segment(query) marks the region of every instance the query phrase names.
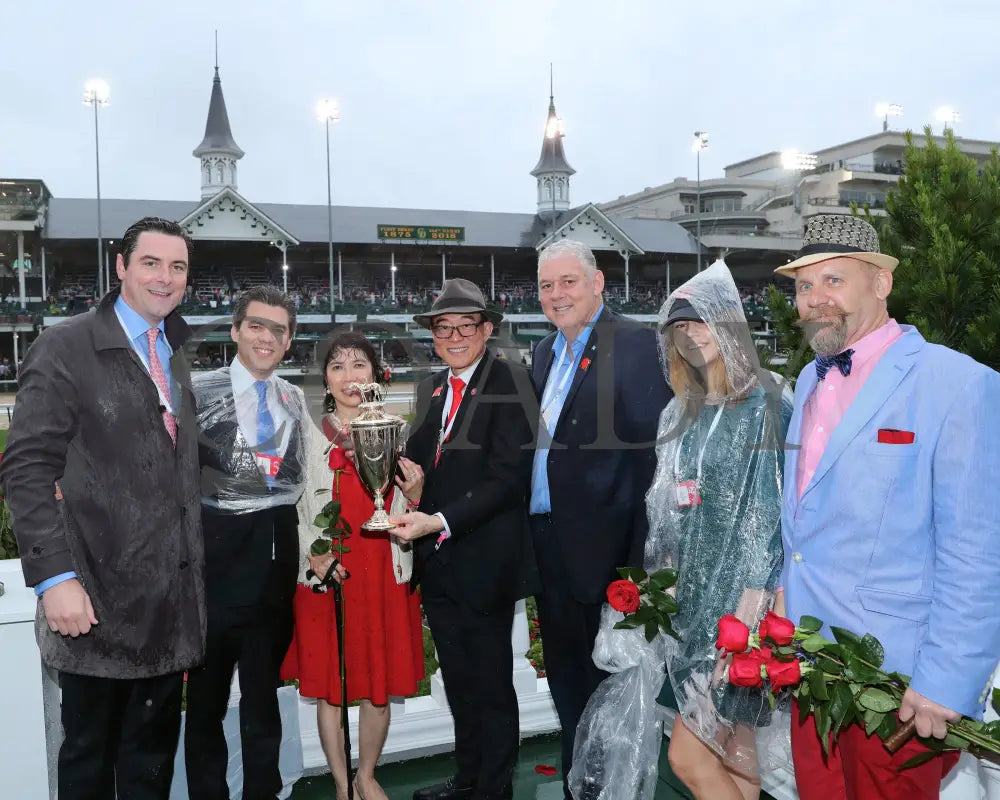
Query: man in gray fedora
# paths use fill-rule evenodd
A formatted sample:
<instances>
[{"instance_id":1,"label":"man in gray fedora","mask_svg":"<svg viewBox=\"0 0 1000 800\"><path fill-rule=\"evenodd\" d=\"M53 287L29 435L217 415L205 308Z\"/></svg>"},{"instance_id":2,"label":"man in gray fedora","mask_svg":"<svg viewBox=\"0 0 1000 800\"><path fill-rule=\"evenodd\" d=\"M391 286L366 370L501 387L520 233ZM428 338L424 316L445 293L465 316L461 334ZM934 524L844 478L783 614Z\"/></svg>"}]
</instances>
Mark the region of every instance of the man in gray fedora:
<instances>
[{"instance_id":1,"label":"man in gray fedora","mask_svg":"<svg viewBox=\"0 0 1000 800\"><path fill-rule=\"evenodd\" d=\"M522 395L534 400L526 368L498 357L486 344L502 315L487 308L482 292L469 280L449 279L428 313L415 315L414 321L432 332L436 352L449 368L418 384L416 425L407 443L407 456L423 468L425 479L421 496L413 511L391 518L396 536L414 542L414 582L420 585L423 604L436 647L455 727L457 773L448 782L416 791L413 800L491 800L512 797L511 778L516 761L519 735L518 706L513 684L511 633L515 601L533 594L538 587L527 516L532 434Z\"/></svg>"}]
</instances>

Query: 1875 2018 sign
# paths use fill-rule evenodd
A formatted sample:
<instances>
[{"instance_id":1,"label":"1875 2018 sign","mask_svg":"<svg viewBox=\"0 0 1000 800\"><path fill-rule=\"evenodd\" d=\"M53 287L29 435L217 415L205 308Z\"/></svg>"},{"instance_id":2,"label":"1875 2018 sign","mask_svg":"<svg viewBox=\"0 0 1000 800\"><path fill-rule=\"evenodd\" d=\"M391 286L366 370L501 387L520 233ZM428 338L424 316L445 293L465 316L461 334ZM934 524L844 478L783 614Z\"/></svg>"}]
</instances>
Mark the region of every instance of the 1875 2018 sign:
<instances>
[{"instance_id":1,"label":"1875 2018 sign","mask_svg":"<svg viewBox=\"0 0 1000 800\"><path fill-rule=\"evenodd\" d=\"M465 242L465 227L410 226L400 225L377 225L377 238L381 240L404 240L450 242Z\"/></svg>"}]
</instances>

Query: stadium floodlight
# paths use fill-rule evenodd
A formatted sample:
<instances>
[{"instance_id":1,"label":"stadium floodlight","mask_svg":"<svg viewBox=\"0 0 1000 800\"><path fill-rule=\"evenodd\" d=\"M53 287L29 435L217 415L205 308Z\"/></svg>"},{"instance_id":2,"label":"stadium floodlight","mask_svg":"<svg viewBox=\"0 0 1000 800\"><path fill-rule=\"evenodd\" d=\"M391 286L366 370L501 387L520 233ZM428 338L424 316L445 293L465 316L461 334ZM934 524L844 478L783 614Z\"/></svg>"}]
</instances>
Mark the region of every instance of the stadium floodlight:
<instances>
[{"instance_id":1,"label":"stadium floodlight","mask_svg":"<svg viewBox=\"0 0 1000 800\"><path fill-rule=\"evenodd\" d=\"M326 98L318 101L316 111L318 120L324 123L326 132L326 157L328 200L328 257L329 279L329 298L331 323L335 323L335 303L333 253L332 196L330 156L330 122L337 123L340 119L340 109L338 103L334 100Z\"/></svg>"},{"instance_id":2,"label":"stadium floodlight","mask_svg":"<svg viewBox=\"0 0 1000 800\"><path fill-rule=\"evenodd\" d=\"M701 197L700 174L700 154L702 150L707 149L708 145L709 137L708 133L703 131L695 131L692 146L692 150L696 155L696 181L697 185L696 218L697 260L697 271L700 272L702 260L701 255L702 244L701 243Z\"/></svg>"},{"instance_id":3,"label":"stadium floodlight","mask_svg":"<svg viewBox=\"0 0 1000 800\"><path fill-rule=\"evenodd\" d=\"M936 120L942 123L943 130L947 130L949 126L953 128L955 124L961 120L959 112L950 106L942 106L937 109L935 113Z\"/></svg>"},{"instance_id":4,"label":"stadium floodlight","mask_svg":"<svg viewBox=\"0 0 1000 800\"><path fill-rule=\"evenodd\" d=\"M94 107L95 152L97 204L98 284L98 293L101 297L109 287L105 286L104 273L104 262L102 232L102 214L100 186L99 135L98 108L109 105L110 97L110 89L108 83L102 79L96 78L88 80L85 84L83 96L83 104Z\"/></svg>"},{"instance_id":5,"label":"stadium floodlight","mask_svg":"<svg viewBox=\"0 0 1000 800\"><path fill-rule=\"evenodd\" d=\"M903 108L900 104L880 102L875 105L875 116L883 120L883 131L888 131L888 117L893 116L899 117L903 115Z\"/></svg>"},{"instance_id":6,"label":"stadium floodlight","mask_svg":"<svg viewBox=\"0 0 1000 800\"><path fill-rule=\"evenodd\" d=\"M818 165L818 156L805 153L795 150L787 150L781 153L781 164L784 169L794 171L805 171L813 169Z\"/></svg>"}]
</instances>

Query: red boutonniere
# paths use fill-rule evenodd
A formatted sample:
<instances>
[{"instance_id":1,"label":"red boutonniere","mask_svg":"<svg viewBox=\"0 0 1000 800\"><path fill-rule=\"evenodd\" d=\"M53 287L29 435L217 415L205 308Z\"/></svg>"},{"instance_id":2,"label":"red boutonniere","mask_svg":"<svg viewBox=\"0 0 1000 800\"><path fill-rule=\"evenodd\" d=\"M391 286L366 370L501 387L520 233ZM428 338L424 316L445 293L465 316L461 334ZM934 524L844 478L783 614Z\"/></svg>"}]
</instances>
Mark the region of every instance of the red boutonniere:
<instances>
[{"instance_id":1,"label":"red boutonniere","mask_svg":"<svg viewBox=\"0 0 1000 800\"><path fill-rule=\"evenodd\" d=\"M439 397L442 395L443 387L440 386L436 388L432 394L432 397L435 398Z\"/></svg>"},{"instance_id":2,"label":"red boutonniere","mask_svg":"<svg viewBox=\"0 0 1000 800\"><path fill-rule=\"evenodd\" d=\"M583 358L580 363L580 369L586 371L590 365L592 359L588 358Z\"/></svg>"},{"instance_id":3,"label":"red boutonniere","mask_svg":"<svg viewBox=\"0 0 1000 800\"><path fill-rule=\"evenodd\" d=\"M477 388L473 387L470 392L471 397L472 396L475 396L477 393Z\"/></svg>"}]
</instances>

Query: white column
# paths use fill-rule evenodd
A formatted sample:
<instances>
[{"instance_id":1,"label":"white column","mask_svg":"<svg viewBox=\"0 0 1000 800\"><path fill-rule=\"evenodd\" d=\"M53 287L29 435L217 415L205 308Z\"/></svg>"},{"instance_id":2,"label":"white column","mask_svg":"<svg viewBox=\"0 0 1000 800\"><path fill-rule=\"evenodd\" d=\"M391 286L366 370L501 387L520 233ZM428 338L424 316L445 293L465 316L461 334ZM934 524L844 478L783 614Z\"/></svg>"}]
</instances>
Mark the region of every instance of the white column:
<instances>
[{"instance_id":1,"label":"white column","mask_svg":"<svg viewBox=\"0 0 1000 800\"><path fill-rule=\"evenodd\" d=\"M104 268L105 270L105 294L110 290L110 250L106 249L104 252L105 262Z\"/></svg>"},{"instance_id":2,"label":"white column","mask_svg":"<svg viewBox=\"0 0 1000 800\"><path fill-rule=\"evenodd\" d=\"M491 301L495 301L495 268L494 255L495 254L491 253L490 258L490 285Z\"/></svg>"},{"instance_id":3,"label":"white column","mask_svg":"<svg viewBox=\"0 0 1000 800\"><path fill-rule=\"evenodd\" d=\"M671 289L671 273L670 271L671 267L669 258L666 263L666 295L669 296Z\"/></svg>"},{"instance_id":4,"label":"white column","mask_svg":"<svg viewBox=\"0 0 1000 800\"><path fill-rule=\"evenodd\" d=\"M46 251L43 246L41 249L41 267L42 289L42 300L47 302L48 296L47 289L46 266Z\"/></svg>"},{"instance_id":5,"label":"white column","mask_svg":"<svg viewBox=\"0 0 1000 800\"><path fill-rule=\"evenodd\" d=\"M395 280L396 270L394 252L390 252L391 261L390 265L391 287L391 293L390 298L393 304L395 304L396 300Z\"/></svg>"},{"instance_id":6,"label":"white column","mask_svg":"<svg viewBox=\"0 0 1000 800\"><path fill-rule=\"evenodd\" d=\"M24 267L24 235L22 231L17 233L18 268L19 286L19 296L21 309L26 309L26 297Z\"/></svg>"},{"instance_id":7,"label":"white column","mask_svg":"<svg viewBox=\"0 0 1000 800\"><path fill-rule=\"evenodd\" d=\"M528 650L530 646L529 627L526 611L526 602L523 598L516 603L512 631L513 667L513 683L516 693L520 695L537 692L537 674L526 656Z\"/></svg>"},{"instance_id":8,"label":"white column","mask_svg":"<svg viewBox=\"0 0 1000 800\"><path fill-rule=\"evenodd\" d=\"M337 259L338 265L338 291L339 299L342 303L344 298L343 293L342 255L342 253L338 249ZM331 286L329 291L333 292L333 287Z\"/></svg>"},{"instance_id":9,"label":"white column","mask_svg":"<svg viewBox=\"0 0 1000 800\"><path fill-rule=\"evenodd\" d=\"M623 255L625 262L625 302L628 303L630 299L629 269L629 260L630 254L626 251Z\"/></svg>"},{"instance_id":10,"label":"white column","mask_svg":"<svg viewBox=\"0 0 1000 800\"><path fill-rule=\"evenodd\" d=\"M442 289L446 278L446 255L443 251L441 255L442 279Z\"/></svg>"},{"instance_id":11,"label":"white column","mask_svg":"<svg viewBox=\"0 0 1000 800\"><path fill-rule=\"evenodd\" d=\"M13 332L13 358L15 369L19 359L19 334L16 328L16 322L15 324L15 329Z\"/></svg>"}]
</instances>

